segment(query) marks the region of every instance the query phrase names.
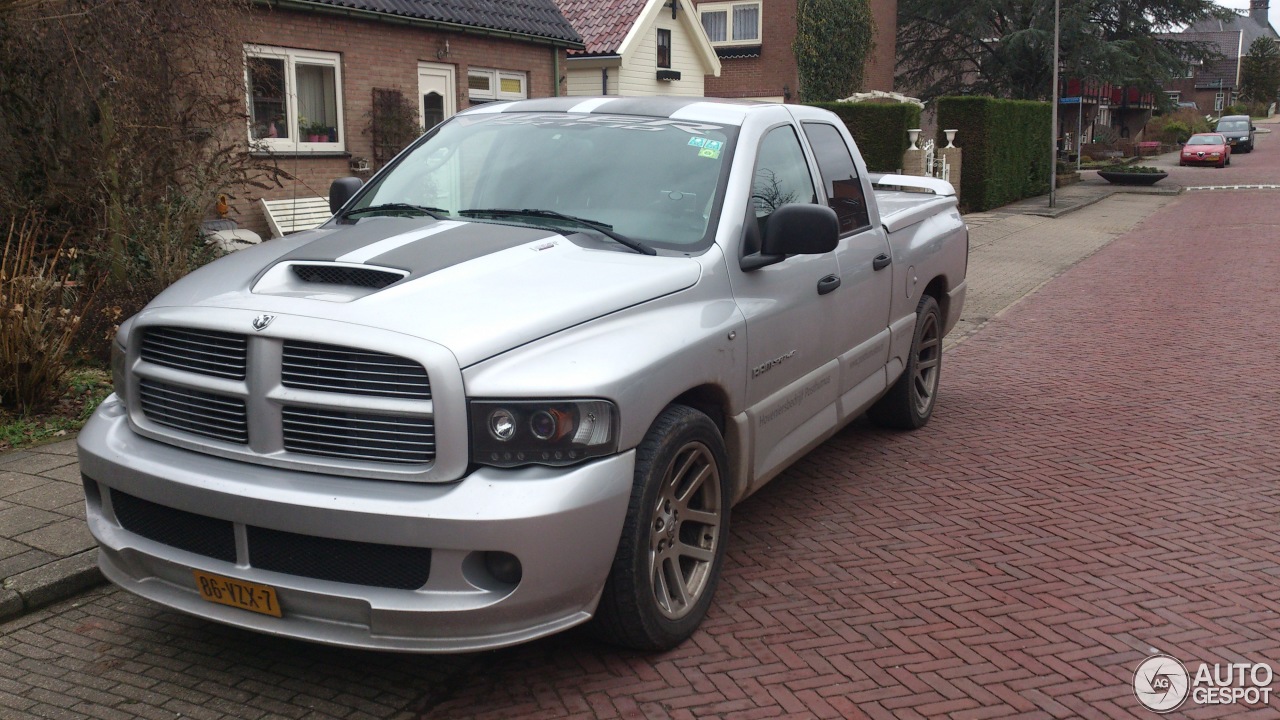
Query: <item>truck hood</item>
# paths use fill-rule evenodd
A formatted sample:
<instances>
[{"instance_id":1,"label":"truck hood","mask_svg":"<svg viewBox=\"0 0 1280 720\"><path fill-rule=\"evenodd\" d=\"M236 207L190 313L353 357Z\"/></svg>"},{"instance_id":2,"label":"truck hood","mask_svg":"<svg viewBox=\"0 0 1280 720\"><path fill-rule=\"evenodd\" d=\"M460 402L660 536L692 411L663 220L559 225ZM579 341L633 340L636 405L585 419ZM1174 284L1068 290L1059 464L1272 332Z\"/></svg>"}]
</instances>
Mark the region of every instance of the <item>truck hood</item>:
<instances>
[{"instance_id":1,"label":"truck hood","mask_svg":"<svg viewBox=\"0 0 1280 720\"><path fill-rule=\"evenodd\" d=\"M148 307L237 308L285 316L306 316L394 331L441 344L453 352L462 368L536 339L613 312L693 286L701 275L698 261L682 256L646 256L587 234L563 235L554 230L487 223L447 220L424 223L416 219L381 217L365 219L354 225L302 233L237 252L196 271L160 294ZM370 286L362 274L349 271L378 270L393 284L381 288ZM303 280L295 265L324 281ZM318 269L340 270L337 275L309 272Z\"/></svg>"}]
</instances>

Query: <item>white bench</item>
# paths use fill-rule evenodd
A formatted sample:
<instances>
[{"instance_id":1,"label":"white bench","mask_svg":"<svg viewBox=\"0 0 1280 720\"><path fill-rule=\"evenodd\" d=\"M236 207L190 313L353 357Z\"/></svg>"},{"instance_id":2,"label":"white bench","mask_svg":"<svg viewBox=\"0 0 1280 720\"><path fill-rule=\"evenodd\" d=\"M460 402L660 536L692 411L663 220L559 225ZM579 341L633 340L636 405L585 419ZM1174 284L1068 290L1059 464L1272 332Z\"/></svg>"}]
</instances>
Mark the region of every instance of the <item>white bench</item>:
<instances>
[{"instance_id":1,"label":"white bench","mask_svg":"<svg viewBox=\"0 0 1280 720\"><path fill-rule=\"evenodd\" d=\"M261 200L265 216L273 237L282 237L287 234L315 228L327 221L332 216L328 199L320 197L300 197L280 200Z\"/></svg>"}]
</instances>

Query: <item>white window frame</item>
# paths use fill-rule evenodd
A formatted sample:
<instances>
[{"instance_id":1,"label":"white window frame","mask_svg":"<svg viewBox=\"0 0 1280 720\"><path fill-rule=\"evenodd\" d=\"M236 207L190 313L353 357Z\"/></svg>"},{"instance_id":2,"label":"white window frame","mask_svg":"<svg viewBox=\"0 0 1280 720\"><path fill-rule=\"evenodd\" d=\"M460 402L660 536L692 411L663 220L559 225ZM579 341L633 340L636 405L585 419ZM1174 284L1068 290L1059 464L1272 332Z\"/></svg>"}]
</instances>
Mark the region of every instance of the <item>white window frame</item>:
<instances>
[{"instance_id":1,"label":"white window frame","mask_svg":"<svg viewBox=\"0 0 1280 720\"><path fill-rule=\"evenodd\" d=\"M528 98L528 80L527 73L481 68L468 68L468 96L472 103L479 103L495 101L524 100ZM486 76L489 80L489 90L485 91L470 88L470 79L474 76ZM504 79L509 80L518 80L521 88L520 92L516 93L501 91L501 84Z\"/></svg>"},{"instance_id":2,"label":"white window frame","mask_svg":"<svg viewBox=\"0 0 1280 720\"><path fill-rule=\"evenodd\" d=\"M244 78L246 90L246 107L252 112L252 85L250 81L248 58L255 57L284 60L285 64L286 98L286 115L289 138L265 138L253 139L252 134L252 120L250 116L246 129L252 146L264 150L304 154L313 153L345 152L344 105L341 54L335 53L257 45L246 45ZM298 109L296 68L297 64L331 67L334 71L337 135L337 142L302 142L301 135L298 125Z\"/></svg>"},{"instance_id":3,"label":"white window frame","mask_svg":"<svg viewBox=\"0 0 1280 720\"><path fill-rule=\"evenodd\" d=\"M1215 96L1214 112L1221 112L1225 106L1226 94L1222 91L1218 91Z\"/></svg>"},{"instance_id":4,"label":"white window frame","mask_svg":"<svg viewBox=\"0 0 1280 720\"><path fill-rule=\"evenodd\" d=\"M1181 91L1166 91L1166 94L1171 101L1175 107L1181 100Z\"/></svg>"},{"instance_id":5,"label":"white window frame","mask_svg":"<svg viewBox=\"0 0 1280 720\"><path fill-rule=\"evenodd\" d=\"M724 12L726 16L726 32L724 41L711 41L711 45L715 47L750 46L762 44L763 28L764 21L762 4L761 0L750 0L746 2L728 2L698 4L699 22L700 26L703 13ZM744 6L755 6L757 14L757 35L754 39L734 40L733 23L733 12L734 8Z\"/></svg>"}]
</instances>

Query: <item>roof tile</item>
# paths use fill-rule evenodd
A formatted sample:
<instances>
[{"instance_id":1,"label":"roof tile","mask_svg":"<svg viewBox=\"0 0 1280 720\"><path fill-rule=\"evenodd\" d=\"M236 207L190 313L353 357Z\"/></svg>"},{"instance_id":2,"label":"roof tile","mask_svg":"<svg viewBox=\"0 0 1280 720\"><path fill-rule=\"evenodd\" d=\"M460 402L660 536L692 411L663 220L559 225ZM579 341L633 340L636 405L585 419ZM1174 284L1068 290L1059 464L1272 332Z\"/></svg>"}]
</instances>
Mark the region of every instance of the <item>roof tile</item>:
<instances>
[{"instance_id":1,"label":"roof tile","mask_svg":"<svg viewBox=\"0 0 1280 720\"><path fill-rule=\"evenodd\" d=\"M555 0L561 12L581 36L586 46L584 51L571 51L569 55L607 55L616 54L631 27L638 19L648 0Z\"/></svg>"},{"instance_id":2,"label":"roof tile","mask_svg":"<svg viewBox=\"0 0 1280 720\"><path fill-rule=\"evenodd\" d=\"M557 8L554 0L303 0L311 4L348 8L405 17L501 31L577 44L582 39Z\"/></svg>"}]
</instances>

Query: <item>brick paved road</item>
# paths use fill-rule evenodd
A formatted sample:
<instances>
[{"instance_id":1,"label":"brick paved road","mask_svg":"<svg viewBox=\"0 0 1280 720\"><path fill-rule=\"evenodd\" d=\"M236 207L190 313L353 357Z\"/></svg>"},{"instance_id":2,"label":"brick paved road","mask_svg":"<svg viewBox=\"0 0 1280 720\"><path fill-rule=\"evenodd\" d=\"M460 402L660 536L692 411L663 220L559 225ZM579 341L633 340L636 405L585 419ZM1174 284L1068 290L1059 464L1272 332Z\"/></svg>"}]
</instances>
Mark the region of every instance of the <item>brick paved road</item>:
<instances>
[{"instance_id":1,"label":"brick paved road","mask_svg":"<svg viewBox=\"0 0 1280 720\"><path fill-rule=\"evenodd\" d=\"M0 627L0 717L200 718L707 717L1156 717L1139 708L1128 685L1138 661L1156 649L1186 662L1280 661L1280 366L1278 204L1259 192L1180 197L1135 230L1056 279L947 354L939 411L931 425L916 434L889 434L857 426L840 434L735 511L727 572L709 619L691 642L671 653L646 657L602 647L572 633L520 648L458 657L419 657L342 651L261 637L173 614L107 588ZM1244 708L1184 708L1186 717L1239 716ZM1280 699L1250 717L1280 717Z\"/></svg>"}]
</instances>

